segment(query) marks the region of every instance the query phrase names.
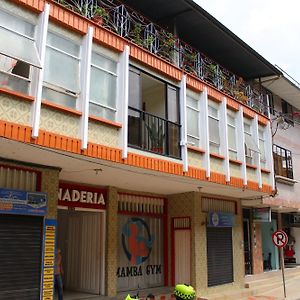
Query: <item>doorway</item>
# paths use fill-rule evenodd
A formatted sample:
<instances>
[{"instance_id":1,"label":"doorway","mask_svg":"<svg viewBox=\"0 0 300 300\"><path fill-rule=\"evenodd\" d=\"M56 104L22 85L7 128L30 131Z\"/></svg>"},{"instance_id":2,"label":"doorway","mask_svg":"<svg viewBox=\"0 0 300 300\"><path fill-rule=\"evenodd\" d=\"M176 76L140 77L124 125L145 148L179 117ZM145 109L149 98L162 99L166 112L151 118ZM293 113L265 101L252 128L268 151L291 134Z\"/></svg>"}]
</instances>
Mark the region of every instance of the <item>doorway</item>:
<instances>
[{"instance_id":1,"label":"doorway","mask_svg":"<svg viewBox=\"0 0 300 300\"><path fill-rule=\"evenodd\" d=\"M63 256L64 278L64 286L66 290L81 292L98 295L104 295L104 213L94 210L72 210L58 210L58 233L57 246L61 249Z\"/></svg>"}]
</instances>

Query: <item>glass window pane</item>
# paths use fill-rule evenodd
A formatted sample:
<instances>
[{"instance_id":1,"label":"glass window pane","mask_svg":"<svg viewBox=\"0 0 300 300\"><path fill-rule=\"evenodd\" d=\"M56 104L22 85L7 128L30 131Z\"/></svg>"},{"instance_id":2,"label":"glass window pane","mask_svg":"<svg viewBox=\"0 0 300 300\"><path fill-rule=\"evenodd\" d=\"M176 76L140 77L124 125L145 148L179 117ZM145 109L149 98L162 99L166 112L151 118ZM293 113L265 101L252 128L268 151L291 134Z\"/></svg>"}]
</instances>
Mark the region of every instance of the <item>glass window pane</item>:
<instances>
[{"instance_id":1,"label":"glass window pane","mask_svg":"<svg viewBox=\"0 0 300 300\"><path fill-rule=\"evenodd\" d=\"M113 121L115 121L116 115L115 111L110 110L95 104L91 103L90 102L89 109L89 114L102 118L107 119Z\"/></svg>"},{"instance_id":2,"label":"glass window pane","mask_svg":"<svg viewBox=\"0 0 300 300\"><path fill-rule=\"evenodd\" d=\"M199 147L200 146L200 142L199 139L192 137L188 135L187 138L188 143L192 145L193 146Z\"/></svg>"},{"instance_id":3,"label":"glass window pane","mask_svg":"<svg viewBox=\"0 0 300 300\"><path fill-rule=\"evenodd\" d=\"M19 33L27 36L32 38L34 37L35 27L34 25L24 20L0 10L0 26L2 26L10 29Z\"/></svg>"},{"instance_id":4,"label":"glass window pane","mask_svg":"<svg viewBox=\"0 0 300 300\"><path fill-rule=\"evenodd\" d=\"M92 64L102 68L109 71L113 73L116 73L117 71L117 64L116 62L104 57L101 55L97 54L93 52L92 55Z\"/></svg>"},{"instance_id":5,"label":"glass window pane","mask_svg":"<svg viewBox=\"0 0 300 300\"><path fill-rule=\"evenodd\" d=\"M245 123L244 124L244 132L246 132L250 134L251 134L251 126L249 124Z\"/></svg>"},{"instance_id":6,"label":"glass window pane","mask_svg":"<svg viewBox=\"0 0 300 300\"><path fill-rule=\"evenodd\" d=\"M0 27L0 53L17 59L38 67L42 67L41 66L37 50L34 41L30 40L30 39L8 30Z\"/></svg>"},{"instance_id":7,"label":"glass window pane","mask_svg":"<svg viewBox=\"0 0 300 300\"><path fill-rule=\"evenodd\" d=\"M187 105L189 106L197 110L198 110L198 100L196 100L188 96L186 97Z\"/></svg>"},{"instance_id":8,"label":"glass window pane","mask_svg":"<svg viewBox=\"0 0 300 300\"><path fill-rule=\"evenodd\" d=\"M229 158L235 160L237 160L237 152L232 150L229 150Z\"/></svg>"},{"instance_id":9,"label":"glass window pane","mask_svg":"<svg viewBox=\"0 0 300 300\"><path fill-rule=\"evenodd\" d=\"M76 97L73 97L64 93L59 92L52 89L46 88L48 87L43 87L42 98L47 100L58 104L64 106L76 109Z\"/></svg>"},{"instance_id":10,"label":"glass window pane","mask_svg":"<svg viewBox=\"0 0 300 300\"><path fill-rule=\"evenodd\" d=\"M168 87L167 97L168 105L168 120L169 120L176 123L179 121L179 109L178 105L179 105L177 89L173 87L169 86Z\"/></svg>"},{"instance_id":11,"label":"glass window pane","mask_svg":"<svg viewBox=\"0 0 300 300\"><path fill-rule=\"evenodd\" d=\"M214 117L218 119L218 109L215 108L215 107L208 105L208 115Z\"/></svg>"},{"instance_id":12,"label":"glass window pane","mask_svg":"<svg viewBox=\"0 0 300 300\"><path fill-rule=\"evenodd\" d=\"M215 144L210 142L209 148L210 146L210 152L213 153L219 154L219 145Z\"/></svg>"},{"instance_id":13,"label":"glass window pane","mask_svg":"<svg viewBox=\"0 0 300 300\"><path fill-rule=\"evenodd\" d=\"M199 120L198 115L199 113L191 109L187 108L187 133L196 137L199 137Z\"/></svg>"},{"instance_id":14,"label":"glass window pane","mask_svg":"<svg viewBox=\"0 0 300 300\"><path fill-rule=\"evenodd\" d=\"M74 56L79 57L80 50L80 46L73 42L69 40L59 36L53 33L49 32L48 31L47 38L47 45L49 45L59 49Z\"/></svg>"},{"instance_id":15,"label":"glass window pane","mask_svg":"<svg viewBox=\"0 0 300 300\"><path fill-rule=\"evenodd\" d=\"M94 67L92 67L91 70L90 93L90 99L100 104L114 108L116 108L116 98L117 82L117 78L114 76L101 70Z\"/></svg>"},{"instance_id":16,"label":"glass window pane","mask_svg":"<svg viewBox=\"0 0 300 300\"><path fill-rule=\"evenodd\" d=\"M129 75L129 106L142 110L141 92L140 79L140 74L134 70L130 70Z\"/></svg>"},{"instance_id":17,"label":"glass window pane","mask_svg":"<svg viewBox=\"0 0 300 300\"><path fill-rule=\"evenodd\" d=\"M57 51L48 47L47 46L45 62L44 81L61 87L72 92L77 93L80 91L79 80L79 62L78 60L63 53Z\"/></svg>"},{"instance_id":18,"label":"glass window pane","mask_svg":"<svg viewBox=\"0 0 300 300\"><path fill-rule=\"evenodd\" d=\"M261 156L261 160L265 160L266 159L265 156L265 144L264 140L259 140L259 148Z\"/></svg>"},{"instance_id":19,"label":"glass window pane","mask_svg":"<svg viewBox=\"0 0 300 300\"><path fill-rule=\"evenodd\" d=\"M29 82L21 78L16 77L12 75L3 73L0 70L0 87L3 88L9 89L20 92L21 93L28 94L28 92Z\"/></svg>"},{"instance_id":20,"label":"glass window pane","mask_svg":"<svg viewBox=\"0 0 300 300\"><path fill-rule=\"evenodd\" d=\"M227 120L228 124L229 124L233 126L235 126L235 118L228 114L227 115Z\"/></svg>"},{"instance_id":21,"label":"glass window pane","mask_svg":"<svg viewBox=\"0 0 300 300\"><path fill-rule=\"evenodd\" d=\"M231 126L228 125L228 145L230 149L235 150L236 150L236 139L235 128Z\"/></svg>"},{"instance_id":22,"label":"glass window pane","mask_svg":"<svg viewBox=\"0 0 300 300\"><path fill-rule=\"evenodd\" d=\"M209 140L213 142L218 144L220 143L219 128L219 121L214 119L210 117L209 118Z\"/></svg>"},{"instance_id":23,"label":"glass window pane","mask_svg":"<svg viewBox=\"0 0 300 300\"><path fill-rule=\"evenodd\" d=\"M260 139L264 139L264 131L260 129L258 131L259 137Z\"/></svg>"}]
</instances>

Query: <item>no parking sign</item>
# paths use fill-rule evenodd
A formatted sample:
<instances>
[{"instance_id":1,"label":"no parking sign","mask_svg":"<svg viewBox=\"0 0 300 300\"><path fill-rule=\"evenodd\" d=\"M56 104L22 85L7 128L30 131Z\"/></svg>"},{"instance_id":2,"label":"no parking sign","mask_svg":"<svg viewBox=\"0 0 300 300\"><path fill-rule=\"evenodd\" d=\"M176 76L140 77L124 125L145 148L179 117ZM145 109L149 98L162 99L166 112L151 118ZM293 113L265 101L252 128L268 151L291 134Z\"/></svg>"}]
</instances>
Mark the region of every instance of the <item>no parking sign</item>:
<instances>
[{"instance_id":1,"label":"no parking sign","mask_svg":"<svg viewBox=\"0 0 300 300\"><path fill-rule=\"evenodd\" d=\"M282 273L283 282L284 294L285 300L286 298L286 292L285 279L284 268L284 264L283 247L285 247L287 245L288 241L288 237L286 233L282 230L276 230L272 235L272 240L276 247L277 246L280 250L281 267Z\"/></svg>"},{"instance_id":2,"label":"no parking sign","mask_svg":"<svg viewBox=\"0 0 300 300\"><path fill-rule=\"evenodd\" d=\"M272 234L272 240L276 247L277 246L278 248L282 248L286 246L288 242L288 237L286 233L282 230L278 230Z\"/></svg>"}]
</instances>

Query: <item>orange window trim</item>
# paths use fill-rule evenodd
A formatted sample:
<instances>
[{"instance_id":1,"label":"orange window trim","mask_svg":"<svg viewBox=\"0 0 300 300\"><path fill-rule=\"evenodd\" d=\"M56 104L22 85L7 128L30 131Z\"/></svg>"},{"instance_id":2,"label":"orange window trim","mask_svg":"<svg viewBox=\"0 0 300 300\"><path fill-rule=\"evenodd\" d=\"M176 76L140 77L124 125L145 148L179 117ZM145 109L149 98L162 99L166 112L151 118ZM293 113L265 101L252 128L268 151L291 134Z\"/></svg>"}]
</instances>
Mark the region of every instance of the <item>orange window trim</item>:
<instances>
[{"instance_id":1,"label":"orange window trim","mask_svg":"<svg viewBox=\"0 0 300 300\"><path fill-rule=\"evenodd\" d=\"M210 153L210 157L221 160L224 160L225 158L225 157L219 154L214 153Z\"/></svg>"},{"instance_id":2,"label":"orange window trim","mask_svg":"<svg viewBox=\"0 0 300 300\"><path fill-rule=\"evenodd\" d=\"M242 165L242 162L238 160L230 159L229 158L229 162L233 164L240 165Z\"/></svg>"},{"instance_id":3,"label":"orange window trim","mask_svg":"<svg viewBox=\"0 0 300 300\"><path fill-rule=\"evenodd\" d=\"M89 119L92 121L98 122L107 125L118 128L122 128L122 124L117 122L116 122L106 119L91 115L90 114Z\"/></svg>"},{"instance_id":4,"label":"orange window trim","mask_svg":"<svg viewBox=\"0 0 300 300\"><path fill-rule=\"evenodd\" d=\"M46 100L43 100L42 102L42 106L44 106L48 107L52 109L58 110L66 113L71 114L78 116L81 116L82 114L82 112L76 110L71 108L69 108L65 106L60 105Z\"/></svg>"},{"instance_id":5,"label":"orange window trim","mask_svg":"<svg viewBox=\"0 0 300 300\"><path fill-rule=\"evenodd\" d=\"M201 148L195 146L189 145L187 147L188 151L189 150L203 154L206 153L204 152L206 151Z\"/></svg>"},{"instance_id":6,"label":"orange window trim","mask_svg":"<svg viewBox=\"0 0 300 300\"><path fill-rule=\"evenodd\" d=\"M22 100L30 102L33 102L34 101L34 97L24 94L23 94L19 92L8 89L2 88L0 88L0 93L10 96L20 98L17 100Z\"/></svg>"}]
</instances>

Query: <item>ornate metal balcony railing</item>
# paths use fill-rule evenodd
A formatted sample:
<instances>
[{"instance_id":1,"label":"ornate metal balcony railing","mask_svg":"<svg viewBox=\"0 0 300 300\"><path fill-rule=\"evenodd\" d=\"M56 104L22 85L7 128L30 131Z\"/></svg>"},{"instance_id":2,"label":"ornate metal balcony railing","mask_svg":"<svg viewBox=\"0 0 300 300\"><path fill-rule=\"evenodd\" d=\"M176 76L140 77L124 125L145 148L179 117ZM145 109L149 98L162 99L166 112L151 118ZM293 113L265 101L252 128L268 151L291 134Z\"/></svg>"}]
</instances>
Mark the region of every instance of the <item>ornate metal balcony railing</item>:
<instances>
[{"instance_id":1,"label":"ornate metal balcony railing","mask_svg":"<svg viewBox=\"0 0 300 300\"><path fill-rule=\"evenodd\" d=\"M203 54L161 27L134 11L117 0L54 0L66 7L84 16L93 20L104 27L112 31L157 55L165 59L213 86L240 101L251 107L259 112L267 115L268 109L267 98L260 92L255 89L241 78L238 78L232 73Z\"/></svg>"},{"instance_id":2,"label":"ornate metal balcony railing","mask_svg":"<svg viewBox=\"0 0 300 300\"><path fill-rule=\"evenodd\" d=\"M133 147L149 151L151 152L176 158L181 158L180 145L180 125L176 123L170 121L156 116L141 110L129 106L128 119L128 144Z\"/></svg>"}]
</instances>

